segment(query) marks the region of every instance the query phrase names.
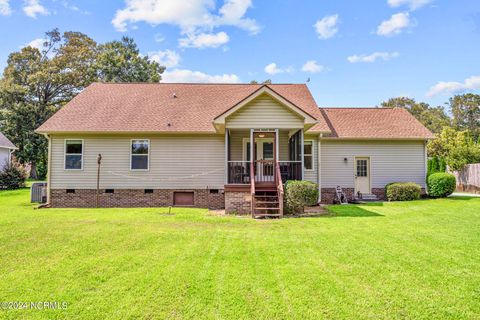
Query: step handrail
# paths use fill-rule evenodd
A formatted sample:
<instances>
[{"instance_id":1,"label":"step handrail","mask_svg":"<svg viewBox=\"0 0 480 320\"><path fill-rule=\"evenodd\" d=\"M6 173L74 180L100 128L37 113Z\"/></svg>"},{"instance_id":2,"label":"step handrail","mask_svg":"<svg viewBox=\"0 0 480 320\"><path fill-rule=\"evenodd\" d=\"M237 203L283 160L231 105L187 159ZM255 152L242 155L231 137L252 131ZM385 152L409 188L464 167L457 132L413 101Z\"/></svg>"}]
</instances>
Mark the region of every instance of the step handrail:
<instances>
[{"instance_id":1,"label":"step handrail","mask_svg":"<svg viewBox=\"0 0 480 320\"><path fill-rule=\"evenodd\" d=\"M280 168L280 167L278 160L275 164L276 184L278 196L279 206L279 210L280 216L283 216L283 202L284 190L283 185Z\"/></svg>"}]
</instances>

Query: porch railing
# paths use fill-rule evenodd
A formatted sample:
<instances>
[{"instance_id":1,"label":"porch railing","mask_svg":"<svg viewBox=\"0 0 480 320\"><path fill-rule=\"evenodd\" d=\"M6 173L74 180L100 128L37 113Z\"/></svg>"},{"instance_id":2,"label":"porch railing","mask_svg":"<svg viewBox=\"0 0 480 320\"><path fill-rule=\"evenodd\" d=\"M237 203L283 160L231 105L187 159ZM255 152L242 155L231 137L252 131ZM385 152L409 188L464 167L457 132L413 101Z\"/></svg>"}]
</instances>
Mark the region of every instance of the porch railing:
<instances>
[{"instance_id":1,"label":"porch railing","mask_svg":"<svg viewBox=\"0 0 480 320\"><path fill-rule=\"evenodd\" d=\"M288 180L302 180L302 162L300 161L278 161L279 165L281 178L284 183Z\"/></svg>"},{"instance_id":2,"label":"porch railing","mask_svg":"<svg viewBox=\"0 0 480 320\"><path fill-rule=\"evenodd\" d=\"M228 178L228 183L231 184L250 184L250 161L228 161L228 166L227 170Z\"/></svg>"},{"instance_id":3,"label":"porch railing","mask_svg":"<svg viewBox=\"0 0 480 320\"><path fill-rule=\"evenodd\" d=\"M253 176L255 181L260 183L265 182L274 182L276 178L276 170L275 162L272 160L257 160L252 163L249 161L228 161L227 166L228 164L227 170L228 178L227 180L229 184L249 184ZM289 180L302 180L302 166L301 161L277 161L281 178L283 183Z\"/></svg>"},{"instance_id":4,"label":"porch railing","mask_svg":"<svg viewBox=\"0 0 480 320\"><path fill-rule=\"evenodd\" d=\"M277 191L279 206L279 212L280 216L283 216L283 212L284 208L283 207L284 203L283 196L284 198L284 193L283 180L281 177L280 166L279 162L277 162L275 167L276 183Z\"/></svg>"}]
</instances>

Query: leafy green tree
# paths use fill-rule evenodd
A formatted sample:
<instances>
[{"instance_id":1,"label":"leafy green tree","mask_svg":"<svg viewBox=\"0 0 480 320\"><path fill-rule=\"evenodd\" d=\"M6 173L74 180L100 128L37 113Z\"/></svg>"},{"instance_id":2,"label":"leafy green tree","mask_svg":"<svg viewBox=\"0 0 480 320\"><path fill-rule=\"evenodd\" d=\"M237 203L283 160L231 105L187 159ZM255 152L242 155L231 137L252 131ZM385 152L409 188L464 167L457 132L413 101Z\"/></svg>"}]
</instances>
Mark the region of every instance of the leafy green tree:
<instances>
[{"instance_id":1,"label":"leafy green tree","mask_svg":"<svg viewBox=\"0 0 480 320\"><path fill-rule=\"evenodd\" d=\"M66 32L61 34L57 28L46 33L46 39L41 49L26 47L10 54L0 84L0 128L20 149L14 154L22 164L31 163L31 178L37 178L37 167L45 168L47 159L47 140L33 131L37 128L66 103L87 86L95 81L122 82L159 82L165 68L141 55L133 39L124 37L121 41L113 41L99 46L96 42L84 34L77 32Z\"/></svg>"},{"instance_id":2,"label":"leafy green tree","mask_svg":"<svg viewBox=\"0 0 480 320\"><path fill-rule=\"evenodd\" d=\"M428 153L430 156L444 158L450 169L458 171L462 169L467 164L480 162L480 145L475 143L470 132L468 131L458 131L453 128L448 127L444 127L441 133L436 135L438 136L433 140L428 143Z\"/></svg>"},{"instance_id":3,"label":"leafy green tree","mask_svg":"<svg viewBox=\"0 0 480 320\"><path fill-rule=\"evenodd\" d=\"M123 37L121 41L114 41L103 44L99 46L99 52L97 57L96 66L98 74L98 80L106 82L159 82L161 79L161 75L164 71L165 67L159 65L157 62L149 60L149 56L142 56L139 51L136 44L132 38Z\"/></svg>"},{"instance_id":4,"label":"leafy green tree","mask_svg":"<svg viewBox=\"0 0 480 320\"><path fill-rule=\"evenodd\" d=\"M426 103L421 102L417 102L413 99L406 97L398 97L396 98L392 98L385 102L381 102L381 107L392 108L403 108L407 110L419 121L433 133L437 133L441 132L443 127L451 125L451 119L447 115L442 107L439 106L435 107L431 107Z\"/></svg>"},{"instance_id":5,"label":"leafy green tree","mask_svg":"<svg viewBox=\"0 0 480 320\"><path fill-rule=\"evenodd\" d=\"M272 84L272 80L270 79L266 79L265 81L261 82L263 84ZM259 82L256 80L252 80L251 79L250 84L259 84Z\"/></svg>"},{"instance_id":6,"label":"leafy green tree","mask_svg":"<svg viewBox=\"0 0 480 320\"><path fill-rule=\"evenodd\" d=\"M449 99L450 106L453 117L453 123L454 127L458 130L468 130L472 133L474 141L478 141L480 137L480 95L468 93L469 94L457 95Z\"/></svg>"},{"instance_id":7,"label":"leafy green tree","mask_svg":"<svg viewBox=\"0 0 480 320\"><path fill-rule=\"evenodd\" d=\"M45 138L34 133L35 129L61 107L95 79L96 73L94 66L96 54L96 43L86 35L76 32L65 32L62 36L57 28L46 33L46 39L41 50L29 46L10 54L0 84L0 96L1 128L19 149L15 154L20 163L31 163L31 178L37 178L37 164L46 161L47 143Z\"/></svg>"}]
</instances>

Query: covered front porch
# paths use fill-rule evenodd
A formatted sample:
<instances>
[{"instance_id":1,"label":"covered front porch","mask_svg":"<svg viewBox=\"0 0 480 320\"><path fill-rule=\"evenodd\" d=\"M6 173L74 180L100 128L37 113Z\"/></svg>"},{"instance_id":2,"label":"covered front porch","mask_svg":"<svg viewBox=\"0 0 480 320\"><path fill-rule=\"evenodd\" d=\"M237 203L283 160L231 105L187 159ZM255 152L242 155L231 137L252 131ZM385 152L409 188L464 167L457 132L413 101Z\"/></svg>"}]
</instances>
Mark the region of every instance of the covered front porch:
<instances>
[{"instance_id":1,"label":"covered front porch","mask_svg":"<svg viewBox=\"0 0 480 320\"><path fill-rule=\"evenodd\" d=\"M242 129L227 129L225 135L226 168L225 173L225 182L226 186L246 186L250 185L253 179L257 187L263 185L275 185L280 178L283 184L288 180L302 180L304 176L304 170L303 166L304 152L303 129L252 129L248 130ZM277 178L277 167L279 172L279 178Z\"/></svg>"}]
</instances>

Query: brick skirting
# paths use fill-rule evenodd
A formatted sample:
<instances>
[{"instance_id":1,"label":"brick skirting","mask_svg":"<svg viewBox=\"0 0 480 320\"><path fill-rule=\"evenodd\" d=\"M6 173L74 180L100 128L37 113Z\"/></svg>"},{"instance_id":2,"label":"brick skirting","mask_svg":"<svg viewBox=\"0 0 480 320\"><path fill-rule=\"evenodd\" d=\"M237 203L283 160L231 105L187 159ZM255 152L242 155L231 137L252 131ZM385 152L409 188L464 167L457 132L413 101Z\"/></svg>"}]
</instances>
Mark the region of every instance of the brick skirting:
<instances>
[{"instance_id":1,"label":"brick skirting","mask_svg":"<svg viewBox=\"0 0 480 320\"><path fill-rule=\"evenodd\" d=\"M178 189L153 189L153 193L145 193L144 189L115 189L113 193L105 193L105 189L101 189L99 196L99 207L158 207L173 206L173 193L176 191L187 191L194 192L194 207L214 209L223 209L225 204L225 197L222 189L217 193L211 193L210 190L202 189L190 189L186 190ZM75 193L67 193L67 189L53 189L51 192L51 198L50 200L52 207L64 207L87 208L95 207L96 203L96 189L75 189Z\"/></svg>"},{"instance_id":2,"label":"brick skirting","mask_svg":"<svg viewBox=\"0 0 480 320\"><path fill-rule=\"evenodd\" d=\"M231 214L251 214L251 196L250 192L232 191L225 191L225 212Z\"/></svg>"}]
</instances>

